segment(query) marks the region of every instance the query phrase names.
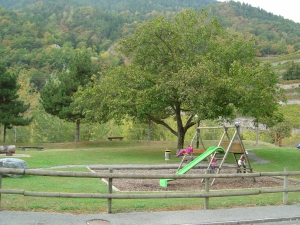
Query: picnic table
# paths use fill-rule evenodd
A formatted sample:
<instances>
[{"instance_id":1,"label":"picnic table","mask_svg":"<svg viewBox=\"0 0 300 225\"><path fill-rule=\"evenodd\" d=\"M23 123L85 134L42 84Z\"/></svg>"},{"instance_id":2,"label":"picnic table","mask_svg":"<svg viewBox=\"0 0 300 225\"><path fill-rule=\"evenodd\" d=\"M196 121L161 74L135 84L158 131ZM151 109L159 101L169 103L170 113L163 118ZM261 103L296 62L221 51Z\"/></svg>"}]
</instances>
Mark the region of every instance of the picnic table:
<instances>
[{"instance_id":1,"label":"picnic table","mask_svg":"<svg viewBox=\"0 0 300 225\"><path fill-rule=\"evenodd\" d=\"M38 150L36 151L39 151L45 147L39 146L19 146L19 148L23 151L25 151L26 148L34 148Z\"/></svg>"},{"instance_id":2,"label":"picnic table","mask_svg":"<svg viewBox=\"0 0 300 225\"><path fill-rule=\"evenodd\" d=\"M112 141L114 139L119 139L120 141L123 140L124 137L108 137L109 141Z\"/></svg>"}]
</instances>

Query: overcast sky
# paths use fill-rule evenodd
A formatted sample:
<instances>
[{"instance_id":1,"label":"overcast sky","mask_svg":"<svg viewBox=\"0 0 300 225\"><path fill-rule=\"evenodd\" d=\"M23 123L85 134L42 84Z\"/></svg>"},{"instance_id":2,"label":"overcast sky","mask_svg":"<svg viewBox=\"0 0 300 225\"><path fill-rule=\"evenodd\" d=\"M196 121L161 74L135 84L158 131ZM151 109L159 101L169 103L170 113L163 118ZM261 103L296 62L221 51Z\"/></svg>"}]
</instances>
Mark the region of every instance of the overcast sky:
<instances>
[{"instance_id":1,"label":"overcast sky","mask_svg":"<svg viewBox=\"0 0 300 225\"><path fill-rule=\"evenodd\" d=\"M298 0L235 0L233 1L239 2L243 2L249 4L254 7L259 7L265 10L265 11L273 13L273 14L282 16L286 19L289 19L294 21L295 22L300 23L300 1ZM223 2L226 0L220 0L219 1ZM228 0L227 0L225 1L230 1Z\"/></svg>"}]
</instances>

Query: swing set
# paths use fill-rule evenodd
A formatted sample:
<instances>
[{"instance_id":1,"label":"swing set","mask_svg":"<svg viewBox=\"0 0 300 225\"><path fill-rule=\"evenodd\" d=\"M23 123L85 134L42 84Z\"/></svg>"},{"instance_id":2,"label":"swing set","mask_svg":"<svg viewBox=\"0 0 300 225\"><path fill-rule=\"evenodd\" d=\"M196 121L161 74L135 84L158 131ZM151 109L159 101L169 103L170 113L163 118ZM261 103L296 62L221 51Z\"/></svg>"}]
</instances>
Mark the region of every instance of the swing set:
<instances>
[{"instance_id":1,"label":"swing set","mask_svg":"<svg viewBox=\"0 0 300 225\"><path fill-rule=\"evenodd\" d=\"M240 127L239 123L235 123L235 125L233 126L206 127L198 127L194 136L191 142L191 145L196 139L196 149L194 149L194 153L202 153L207 150L202 139L200 134L201 130L208 129L218 129L223 128L224 130L221 138L218 143L217 147L222 147L225 151L225 152L220 159L221 161L219 165L215 167L216 172L214 173L219 174L222 168L224 168L224 164L226 160L229 153L233 155L237 169L237 171L241 172L240 167L239 169L238 161L241 155L245 155L246 167L245 171L252 173L253 171L248 158L248 154L243 144L240 134ZM213 160L219 152L216 151L211 155L207 169L210 169ZM228 129L235 128L233 135L231 137ZM186 156L184 156L182 160L178 169L180 168L184 161ZM213 185L215 181L215 177L211 184ZM201 142L202 148L198 147ZM253 179L255 183L255 178L253 178Z\"/></svg>"}]
</instances>

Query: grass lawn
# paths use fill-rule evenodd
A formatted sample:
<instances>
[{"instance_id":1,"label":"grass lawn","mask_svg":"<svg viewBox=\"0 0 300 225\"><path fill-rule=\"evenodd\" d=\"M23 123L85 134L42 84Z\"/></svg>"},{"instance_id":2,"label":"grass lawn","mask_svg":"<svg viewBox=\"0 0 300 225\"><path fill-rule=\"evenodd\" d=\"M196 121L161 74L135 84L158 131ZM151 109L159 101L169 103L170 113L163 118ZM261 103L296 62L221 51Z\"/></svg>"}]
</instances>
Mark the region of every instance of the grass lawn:
<instances>
[{"instance_id":1,"label":"grass lawn","mask_svg":"<svg viewBox=\"0 0 300 225\"><path fill-rule=\"evenodd\" d=\"M173 156L176 152L176 143L170 142L116 141L110 141L104 140L96 142L65 143L53 144L43 144L45 150L37 151L33 149L24 151L17 150L16 154L25 154L29 156L22 158L28 165L30 169L39 168L49 170L72 171L89 172L84 166L76 167L69 167L57 169L56 166L75 165L102 164L106 165L119 164L161 164L165 163L164 156L165 149L171 149L171 163L179 163L181 159ZM39 197L33 197L10 194L2 194L1 199L1 210L45 211L66 212L73 213L93 213L106 212L107 208L107 199L87 199ZM55 192L80 193L107 193L107 186L98 179L54 177L35 176L27 175L21 178L6 178L2 179L2 189L14 189L30 191ZM199 209L203 208L204 199L179 199L149 199L113 200L112 207L112 212L151 211ZM257 146L250 142L244 142L245 148L256 149L251 151L261 158L271 162L267 164L252 164L254 171L283 171L286 166L291 171L299 170L298 158L300 157L300 151L296 149L287 149L279 148L266 144L261 144ZM210 208L222 208L246 206L269 205L275 205L282 204L282 193L276 194L269 194L254 196L210 198ZM289 204L300 202L300 193L289 193ZM228 156L228 162L232 162L233 158ZM6 157L5 155L0 155L0 159ZM300 179L299 177L292 177L296 179Z\"/></svg>"}]
</instances>

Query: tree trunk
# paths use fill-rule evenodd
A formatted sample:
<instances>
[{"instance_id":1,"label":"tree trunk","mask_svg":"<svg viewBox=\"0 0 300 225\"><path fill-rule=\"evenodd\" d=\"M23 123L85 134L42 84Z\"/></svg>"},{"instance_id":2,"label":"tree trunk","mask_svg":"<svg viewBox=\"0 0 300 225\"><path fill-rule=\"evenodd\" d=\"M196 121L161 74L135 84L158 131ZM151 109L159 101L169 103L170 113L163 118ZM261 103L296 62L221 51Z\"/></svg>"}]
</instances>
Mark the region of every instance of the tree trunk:
<instances>
[{"instance_id":1,"label":"tree trunk","mask_svg":"<svg viewBox=\"0 0 300 225\"><path fill-rule=\"evenodd\" d=\"M196 129L197 136L196 137L196 148L198 149L199 148L200 136L200 130L199 125L200 125L198 121L198 125Z\"/></svg>"},{"instance_id":2,"label":"tree trunk","mask_svg":"<svg viewBox=\"0 0 300 225\"><path fill-rule=\"evenodd\" d=\"M178 137L177 135L178 139L177 148L177 152L181 149L183 149L184 143L185 132L182 126L181 127L180 129L178 126Z\"/></svg>"},{"instance_id":3,"label":"tree trunk","mask_svg":"<svg viewBox=\"0 0 300 225\"><path fill-rule=\"evenodd\" d=\"M258 140L259 134L258 136L259 132L259 127L257 125L256 130L256 146L258 146Z\"/></svg>"},{"instance_id":4,"label":"tree trunk","mask_svg":"<svg viewBox=\"0 0 300 225\"><path fill-rule=\"evenodd\" d=\"M185 126L183 126L182 122L177 123L177 129L178 129L177 133L178 141L177 146L177 150L183 149L184 147L184 143L185 135L188 129L194 126L196 123L191 121L193 117L192 115L187 122Z\"/></svg>"},{"instance_id":5,"label":"tree trunk","mask_svg":"<svg viewBox=\"0 0 300 225\"><path fill-rule=\"evenodd\" d=\"M4 125L4 129L3 132L4 130L3 135L3 141L5 144L6 140L6 125Z\"/></svg>"},{"instance_id":6,"label":"tree trunk","mask_svg":"<svg viewBox=\"0 0 300 225\"><path fill-rule=\"evenodd\" d=\"M182 121L181 114L180 106L178 105L179 106L172 108L174 109L177 125L177 130L175 130L170 126L162 120L161 120L149 115L149 118L155 123L163 126L168 129L171 133L177 136L177 152L181 149L182 149L184 145L184 141L185 135L188 129L192 127L197 123L195 122L193 122L194 117L192 114L187 121L185 126L184 126Z\"/></svg>"},{"instance_id":7,"label":"tree trunk","mask_svg":"<svg viewBox=\"0 0 300 225\"><path fill-rule=\"evenodd\" d=\"M148 124L148 141L151 141L151 121L149 121Z\"/></svg>"},{"instance_id":8,"label":"tree trunk","mask_svg":"<svg viewBox=\"0 0 300 225\"><path fill-rule=\"evenodd\" d=\"M76 123L76 131L75 138L75 142L79 142L80 136L80 120L77 120Z\"/></svg>"}]
</instances>

